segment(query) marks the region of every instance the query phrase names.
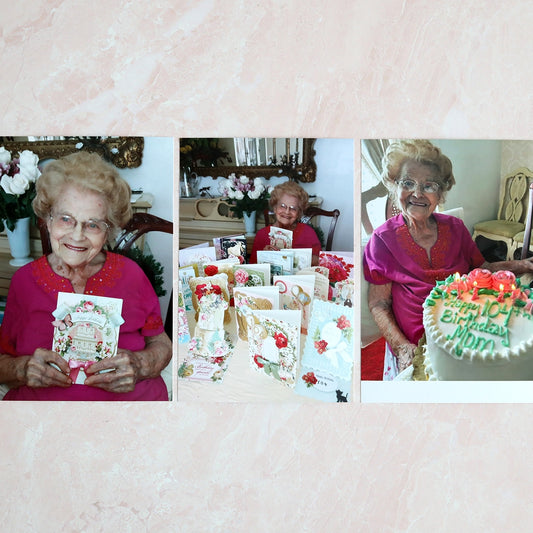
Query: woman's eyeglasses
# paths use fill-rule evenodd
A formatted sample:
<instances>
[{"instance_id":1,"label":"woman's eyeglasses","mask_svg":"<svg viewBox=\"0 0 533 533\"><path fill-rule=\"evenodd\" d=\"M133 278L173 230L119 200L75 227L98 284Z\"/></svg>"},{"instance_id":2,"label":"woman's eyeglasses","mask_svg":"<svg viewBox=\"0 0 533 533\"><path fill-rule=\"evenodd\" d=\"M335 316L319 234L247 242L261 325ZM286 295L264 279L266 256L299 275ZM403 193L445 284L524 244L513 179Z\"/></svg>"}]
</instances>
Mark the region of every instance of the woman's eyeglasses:
<instances>
[{"instance_id":1,"label":"woman's eyeglasses","mask_svg":"<svg viewBox=\"0 0 533 533\"><path fill-rule=\"evenodd\" d=\"M413 180L409 179L403 179L405 180L400 180L396 183L403 188L403 190L407 192L413 192L417 189L424 193L431 194L437 193L441 186L437 182L431 182L419 183Z\"/></svg>"},{"instance_id":2,"label":"woman's eyeglasses","mask_svg":"<svg viewBox=\"0 0 533 533\"><path fill-rule=\"evenodd\" d=\"M298 211L298 207L290 205L290 206L283 203L282 203L277 206L281 209L287 209L292 213L294 213Z\"/></svg>"},{"instance_id":3,"label":"woman's eyeglasses","mask_svg":"<svg viewBox=\"0 0 533 533\"><path fill-rule=\"evenodd\" d=\"M84 234L98 236L108 231L109 226L105 221L90 219L87 221L79 222L72 216L65 214L60 214L56 215L49 215L53 225L57 228L64 231L74 231L78 224L81 224L81 229Z\"/></svg>"}]
</instances>

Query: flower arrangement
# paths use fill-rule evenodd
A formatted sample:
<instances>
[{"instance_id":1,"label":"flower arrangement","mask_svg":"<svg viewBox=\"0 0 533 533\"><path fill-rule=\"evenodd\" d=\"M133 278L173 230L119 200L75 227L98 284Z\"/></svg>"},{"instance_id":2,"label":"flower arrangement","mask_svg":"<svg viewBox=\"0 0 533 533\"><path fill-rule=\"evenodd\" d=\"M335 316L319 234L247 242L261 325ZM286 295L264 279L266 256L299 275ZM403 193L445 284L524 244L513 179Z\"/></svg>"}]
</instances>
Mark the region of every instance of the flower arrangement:
<instances>
[{"instance_id":1,"label":"flower arrangement","mask_svg":"<svg viewBox=\"0 0 533 533\"><path fill-rule=\"evenodd\" d=\"M12 154L2 146L0 149L0 231L4 231L5 225L9 230L13 230L18 219L29 217L36 218L31 205L35 195L35 183L41 173L38 167L39 157L30 150L25 150L20 153L18 158L12 158Z\"/></svg>"},{"instance_id":2,"label":"flower arrangement","mask_svg":"<svg viewBox=\"0 0 533 533\"><path fill-rule=\"evenodd\" d=\"M235 213L238 218L243 218L243 214L251 215L252 212L264 210L267 206L270 195L270 189L265 186L263 179L258 177L252 180L245 175L238 177L233 172L228 178L220 181L219 186L219 191L231 205L230 210Z\"/></svg>"}]
</instances>

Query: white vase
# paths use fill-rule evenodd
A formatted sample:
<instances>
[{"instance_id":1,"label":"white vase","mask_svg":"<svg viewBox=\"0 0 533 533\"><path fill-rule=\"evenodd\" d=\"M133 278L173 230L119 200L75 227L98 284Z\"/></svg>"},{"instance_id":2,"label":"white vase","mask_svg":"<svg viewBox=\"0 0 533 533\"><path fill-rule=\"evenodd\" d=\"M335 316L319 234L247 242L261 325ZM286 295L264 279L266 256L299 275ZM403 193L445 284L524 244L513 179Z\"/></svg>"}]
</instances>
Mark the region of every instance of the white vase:
<instances>
[{"instance_id":1,"label":"white vase","mask_svg":"<svg viewBox=\"0 0 533 533\"><path fill-rule=\"evenodd\" d=\"M9 261L9 265L20 267L32 261L30 254L30 240L29 236L30 222L30 217L25 217L27 218L18 219L12 232L5 226L11 253L13 259Z\"/></svg>"},{"instance_id":2,"label":"white vase","mask_svg":"<svg viewBox=\"0 0 533 533\"><path fill-rule=\"evenodd\" d=\"M256 212L254 211L249 215L245 212L243 213L243 217L245 228L246 236L251 236L255 235L256 216Z\"/></svg>"}]
</instances>

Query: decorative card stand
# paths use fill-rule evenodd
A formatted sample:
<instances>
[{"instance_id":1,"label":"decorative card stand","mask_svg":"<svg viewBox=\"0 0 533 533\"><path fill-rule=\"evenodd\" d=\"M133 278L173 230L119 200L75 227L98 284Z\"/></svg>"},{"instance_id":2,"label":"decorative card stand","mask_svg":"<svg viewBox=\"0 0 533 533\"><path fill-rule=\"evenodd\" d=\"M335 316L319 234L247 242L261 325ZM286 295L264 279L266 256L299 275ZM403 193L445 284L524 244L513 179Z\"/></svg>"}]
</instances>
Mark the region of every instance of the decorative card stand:
<instances>
[{"instance_id":1,"label":"decorative card stand","mask_svg":"<svg viewBox=\"0 0 533 533\"><path fill-rule=\"evenodd\" d=\"M257 371L265 374L279 381L290 388L295 386L300 354L300 340L301 314L297 311L273 311L253 311L247 316L250 364Z\"/></svg>"},{"instance_id":2,"label":"decorative card stand","mask_svg":"<svg viewBox=\"0 0 533 533\"><path fill-rule=\"evenodd\" d=\"M351 308L332 303L319 300L315 300L313 304L308 336L305 344L301 367L295 390L297 393L330 402L338 402L349 401L352 390L352 377L354 356L353 333L354 316Z\"/></svg>"},{"instance_id":3,"label":"decorative card stand","mask_svg":"<svg viewBox=\"0 0 533 533\"><path fill-rule=\"evenodd\" d=\"M121 316L123 300L119 299L73 293L58 292L57 309L52 313L55 320L51 323L54 325L53 344L52 349L67 361L71 369L71 378L75 384L83 384L85 380L85 370L91 365L105 358L115 356L118 348L119 328L124 321Z\"/></svg>"}]
</instances>

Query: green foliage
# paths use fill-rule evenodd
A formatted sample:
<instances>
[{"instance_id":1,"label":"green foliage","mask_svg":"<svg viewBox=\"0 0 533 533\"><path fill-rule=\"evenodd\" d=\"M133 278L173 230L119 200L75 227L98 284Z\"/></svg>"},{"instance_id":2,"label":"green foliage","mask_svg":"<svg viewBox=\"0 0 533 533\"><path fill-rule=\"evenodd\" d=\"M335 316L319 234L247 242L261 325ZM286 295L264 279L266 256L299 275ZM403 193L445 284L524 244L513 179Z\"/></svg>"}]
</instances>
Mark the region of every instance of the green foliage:
<instances>
[{"instance_id":1,"label":"green foliage","mask_svg":"<svg viewBox=\"0 0 533 533\"><path fill-rule=\"evenodd\" d=\"M6 193L4 189L0 186L0 231L4 230L6 225L11 230L13 230L17 219L31 217L31 221L34 225L36 222L36 218L32 206L32 202L35 196L35 184L31 183L27 191L23 194L19 196Z\"/></svg>"},{"instance_id":2,"label":"green foliage","mask_svg":"<svg viewBox=\"0 0 533 533\"><path fill-rule=\"evenodd\" d=\"M246 213L249 215L253 212L257 211L262 212L268 205L268 198L266 195L257 199L252 199L247 196L240 200L226 198L225 201L231 205L230 210L239 218L243 218L243 214Z\"/></svg>"},{"instance_id":3,"label":"green foliage","mask_svg":"<svg viewBox=\"0 0 533 533\"><path fill-rule=\"evenodd\" d=\"M123 254L136 262L142 269L151 283L157 296L163 296L167 293L163 288L163 267L160 262L157 261L152 254L146 254L136 247L132 247L129 251L123 253Z\"/></svg>"}]
</instances>

